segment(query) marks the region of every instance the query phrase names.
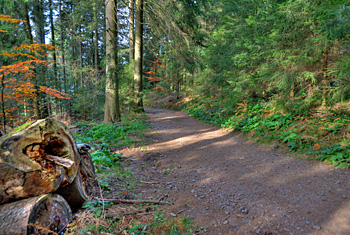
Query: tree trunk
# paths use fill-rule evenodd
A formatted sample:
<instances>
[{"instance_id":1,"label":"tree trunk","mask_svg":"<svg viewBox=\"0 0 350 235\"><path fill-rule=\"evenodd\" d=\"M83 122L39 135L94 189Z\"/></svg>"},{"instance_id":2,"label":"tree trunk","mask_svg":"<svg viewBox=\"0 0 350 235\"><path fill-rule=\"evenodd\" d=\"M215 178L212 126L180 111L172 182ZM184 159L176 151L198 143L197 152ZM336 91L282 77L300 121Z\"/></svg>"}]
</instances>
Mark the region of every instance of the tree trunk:
<instances>
[{"instance_id":1,"label":"tree trunk","mask_svg":"<svg viewBox=\"0 0 350 235\"><path fill-rule=\"evenodd\" d=\"M50 20L51 38L51 43L53 47L57 46L56 45L55 35L55 31L53 15L53 4L52 0L49 0L50 14ZM54 48L53 51L52 50L53 62L53 75L55 82L55 88L59 90L60 90L59 85L58 87L58 82L59 82L57 78L57 63L56 52L56 48Z\"/></svg>"},{"instance_id":2,"label":"tree trunk","mask_svg":"<svg viewBox=\"0 0 350 235\"><path fill-rule=\"evenodd\" d=\"M36 0L34 3L33 12L34 16L35 28L35 33L36 35L35 40L37 44L45 44L45 24L44 5L43 0ZM47 95L43 93L37 93L38 103L38 111L37 109L38 118L44 118L48 117L50 112L49 109L49 104ZM36 70L36 80L35 84L37 89L39 90L39 85L43 85L46 86L47 81L46 69L44 66L40 65Z\"/></svg>"},{"instance_id":3,"label":"tree trunk","mask_svg":"<svg viewBox=\"0 0 350 235\"><path fill-rule=\"evenodd\" d=\"M143 0L136 0L135 4L136 6L135 32L135 56L134 79L135 87L136 99L137 109L136 111L140 112L144 112L143 103L142 90L143 92L142 71L142 49L143 43L142 39L143 35Z\"/></svg>"},{"instance_id":4,"label":"tree trunk","mask_svg":"<svg viewBox=\"0 0 350 235\"><path fill-rule=\"evenodd\" d=\"M4 92L5 87L4 80L5 75L3 74L1 74L1 102L2 114L2 118L4 131L5 135L7 131L6 130L7 126L6 119L5 100L4 95L5 90Z\"/></svg>"},{"instance_id":5,"label":"tree trunk","mask_svg":"<svg viewBox=\"0 0 350 235\"><path fill-rule=\"evenodd\" d=\"M28 8L28 4L26 1L24 4L25 13L26 21L27 31L28 39L30 40L30 44L31 43L35 42L33 40L32 31L30 23L29 13Z\"/></svg>"},{"instance_id":6,"label":"tree trunk","mask_svg":"<svg viewBox=\"0 0 350 235\"><path fill-rule=\"evenodd\" d=\"M0 153L0 204L48 193L54 192L59 188L72 183L80 169L81 161L75 142L67 127L61 123L53 119L43 119L35 122L20 132L7 136L2 137L0 141L1 146Z\"/></svg>"},{"instance_id":7,"label":"tree trunk","mask_svg":"<svg viewBox=\"0 0 350 235\"><path fill-rule=\"evenodd\" d=\"M130 0L129 3L129 40L129 62L131 65L133 61L135 56L135 49L134 51L135 43L134 26L134 0Z\"/></svg>"},{"instance_id":8,"label":"tree trunk","mask_svg":"<svg viewBox=\"0 0 350 235\"><path fill-rule=\"evenodd\" d=\"M328 58L329 52L328 47L324 50L323 57L323 71L322 88L322 106L325 106L326 104L327 89L328 81L328 74L327 76L328 70Z\"/></svg>"},{"instance_id":9,"label":"tree trunk","mask_svg":"<svg viewBox=\"0 0 350 235\"><path fill-rule=\"evenodd\" d=\"M0 228L1 234L11 235L24 234L54 234L52 233L60 234L72 219L72 213L67 201L59 195L47 194L40 196L31 198L7 204L0 206L0 220L1 218Z\"/></svg>"},{"instance_id":10,"label":"tree trunk","mask_svg":"<svg viewBox=\"0 0 350 235\"><path fill-rule=\"evenodd\" d=\"M117 17L116 4L115 0L106 0L106 56L107 60L106 69L106 89L105 102L104 123L116 123L120 121L120 113L118 88L118 80L117 67L118 63L117 56L118 55L117 50L118 37L117 32Z\"/></svg>"},{"instance_id":11,"label":"tree trunk","mask_svg":"<svg viewBox=\"0 0 350 235\"><path fill-rule=\"evenodd\" d=\"M98 52L99 46L98 29L98 14L96 5L94 5L94 18L95 22L94 33L94 62L96 77L96 81L100 80L99 79L98 72L100 68L99 63L100 65L99 58L99 50Z\"/></svg>"},{"instance_id":12,"label":"tree trunk","mask_svg":"<svg viewBox=\"0 0 350 235\"><path fill-rule=\"evenodd\" d=\"M68 93L67 83L66 78L65 61L65 52L64 45L63 28L62 11L62 5L61 1L63 0L59 0L59 18L60 30L60 34L61 46L60 44L61 49L62 65L62 79L64 83L64 92L67 93Z\"/></svg>"}]
</instances>

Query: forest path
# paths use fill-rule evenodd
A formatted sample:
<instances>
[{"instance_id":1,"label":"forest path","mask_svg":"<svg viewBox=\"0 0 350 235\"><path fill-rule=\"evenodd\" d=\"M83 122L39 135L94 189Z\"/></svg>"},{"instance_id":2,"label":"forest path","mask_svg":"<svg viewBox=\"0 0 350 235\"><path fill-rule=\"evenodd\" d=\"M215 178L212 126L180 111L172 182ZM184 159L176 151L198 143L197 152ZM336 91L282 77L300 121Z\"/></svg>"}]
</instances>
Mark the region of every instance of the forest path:
<instances>
[{"instance_id":1,"label":"forest path","mask_svg":"<svg viewBox=\"0 0 350 235\"><path fill-rule=\"evenodd\" d=\"M331 166L324 163L300 160L286 156L272 150L268 147L260 146L229 132L199 122L185 113L167 110L146 108L146 112L149 117L154 131L147 136L154 141L145 148L135 148L122 150L124 156L133 159L130 167L141 180L147 182L138 189L142 193L142 197L151 197L155 198L160 195L167 195L167 201L172 201L173 205L168 206L164 213L190 216L202 229L201 234L345 234L350 234L350 182L348 170L338 170Z\"/></svg>"}]
</instances>

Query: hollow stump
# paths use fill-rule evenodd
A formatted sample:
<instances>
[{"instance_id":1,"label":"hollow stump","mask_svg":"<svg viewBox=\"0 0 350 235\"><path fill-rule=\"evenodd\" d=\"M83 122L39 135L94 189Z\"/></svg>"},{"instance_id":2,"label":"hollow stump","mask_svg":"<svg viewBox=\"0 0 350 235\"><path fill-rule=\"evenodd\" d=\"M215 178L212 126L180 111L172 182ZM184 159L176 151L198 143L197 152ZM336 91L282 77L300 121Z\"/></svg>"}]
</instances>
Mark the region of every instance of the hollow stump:
<instances>
[{"instance_id":1,"label":"hollow stump","mask_svg":"<svg viewBox=\"0 0 350 235\"><path fill-rule=\"evenodd\" d=\"M17 200L54 192L60 187L67 186L73 182L80 168L81 158L77 150L76 143L69 130L65 125L58 121L53 119L43 119L35 122L23 130L17 133L2 137L0 140L0 204L2 204Z\"/></svg>"}]
</instances>

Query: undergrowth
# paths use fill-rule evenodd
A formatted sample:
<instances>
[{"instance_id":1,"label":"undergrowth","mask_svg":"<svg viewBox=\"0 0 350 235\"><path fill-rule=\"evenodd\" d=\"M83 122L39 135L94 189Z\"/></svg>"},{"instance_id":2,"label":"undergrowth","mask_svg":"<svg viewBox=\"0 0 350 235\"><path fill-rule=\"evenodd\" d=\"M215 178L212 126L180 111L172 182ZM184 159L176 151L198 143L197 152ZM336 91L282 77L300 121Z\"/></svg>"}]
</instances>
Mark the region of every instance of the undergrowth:
<instances>
[{"instance_id":1,"label":"undergrowth","mask_svg":"<svg viewBox=\"0 0 350 235\"><path fill-rule=\"evenodd\" d=\"M142 114L132 114L122 119L120 123L112 125L113 124L105 124L103 123L99 124L83 122L79 122L75 124L79 131L75 133L75 137L78 142L82 142L91 144L93 146L97 146L101 148L107 148L127 146L131 146L141 141L130 137L130 134L141 134L144 130L148 128L146 121L146 116ZM139 136L142 137L142 135Z\"/></svg>"},{"instance_id":2,"label":"undergrowth","mask_svg":"<svg viewBox=\"0 0 350 235\"><path fill-rule=\"evenodd\" d=\"M95 168L101 192L92 200L88 202L83 206L84 210L78 214L74 222L70 224L67 228L66 234L137 234L193 234L193 226L192 221L185 217L176 217L166 216L161 213L162 208L157 205L151 205L143 203L136 205L115 205L100 199L103 198L140 198L142 195L133 195L133 186L138 183L132 176L132 173L124 168L126 163L121 154L114 151L118 147L129 147L141 144L144 140L143 132L149 128L145 114L133 114L123 118L121 123L114 125L100 124L81 122L75 124L78 130L74 134L77 141L87 143L92 146L91 155Z\"/></svg>"},{"instance_id":3,"label":"undergrowth","mask_svg":"<svg viewBox=\"0 0 350 235\"><path fill-rule=\"evenodd\" d=\"M186 104L185 110L192 116L205 122L211 124L236 131L240 131L249 136L269 141L275 141L288 147L290 152L298 152L307 154L312 158L331 163L340 168L349 168L350 164L350 115L341 108L330 110L323 110L323 112L313 112L309 110L299 110L292 112L285 112L277 109L264 102L252 104L244 103L237 104L233 107L222 105L222 103L214 99L200 100L192 99L192 101Z\"/></svg>"}]
</instances>

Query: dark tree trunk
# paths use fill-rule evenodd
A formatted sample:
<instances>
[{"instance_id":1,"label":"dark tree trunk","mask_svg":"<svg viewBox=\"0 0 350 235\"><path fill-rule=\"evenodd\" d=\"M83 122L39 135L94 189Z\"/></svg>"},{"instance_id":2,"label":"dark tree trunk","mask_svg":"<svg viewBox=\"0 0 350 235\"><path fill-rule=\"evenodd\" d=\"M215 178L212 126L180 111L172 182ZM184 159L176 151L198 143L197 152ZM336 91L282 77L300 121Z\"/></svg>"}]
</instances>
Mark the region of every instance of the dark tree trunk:
<instances>
[{"instance_id":1,"label":"dark tree trunk","mask_svg":"<svg viewBox=\"0 0 350 235\"><path fill-rule=\"evenodd\" d=\"M134 25L134 0L130 0L129 3L129 63L131 64L133 61L135 57L134 46L135 48L135 42Z\"/></svg>"},{"instance_id":2,"label":"dark tree trunk","mask_svg":"<svg viewBox=\"0 0 350 235\"><path fill-rule=\"evenodd\" d=\"M30 41L30 43L33 43L32 29L31 28L29 14L28 7L28 3L25 2L24 4L25 14L26 20L27 32L28 38Z\"/></svg>"},{"instance_id":3,"label":"dark tree trunk","mask_svg":"<svg viewBox=\"0 0 350 235\"><path fill-rule=\"evenodd\" d=\"M60 38L61 42L60 42L62 62L62 78L64 85L64 92L67 93L68 93L67 83L66 79L66 75L65 58L65 52L64 43L64 39L63 34L64 36L63 29L62 11L62 0L59 0L59 14L60 32Z\"/></svg>"},{"instance_id":4,"label":"dark tree trunk","mask_svg":"<svg viewBox=\"0 0 350 235\"><path fill-rule=\"evenodd\" d=\"M3 122L4 132L6 135L6 125L7 127L6 118L5 101L4 96L4 91L5 87L4 80L4 74L2 74L1 79L1 104L3 120L2 120Z\"/></svg>"},{"instance_id":5,"label":"dark tree trunk","mask_svg":"<svg viewBox=\"0 0 350 235\"><path fill-rule=\"evenodd\" d=\"M329 52L328 48L326 48L323 53L323 68L322 88L322 106L325 106L326 104L327 89L328 81L328 58Z\"/></svg>"},{"instance_id":6,"label":"dark tree trunk","mask_svg":"<svg viewBox=\"0 0 350 235\"><path fill-rule=\"evenodd\" d=\"M34 3L33 12L34 16L35 28L35 35L36 33L35 42L38 44L45 44L45 24L44 7L43 0L36 0ZM45 118L49 116L49 105L48 98L46 94L37 92L37 112L38 118ZM36 70L36 82L35 80L36 89L38 90L40 89L39 85L43 85L46 86L47 80L46 70L44 66L40 65Z\"/></svg>"}]
</instances>

